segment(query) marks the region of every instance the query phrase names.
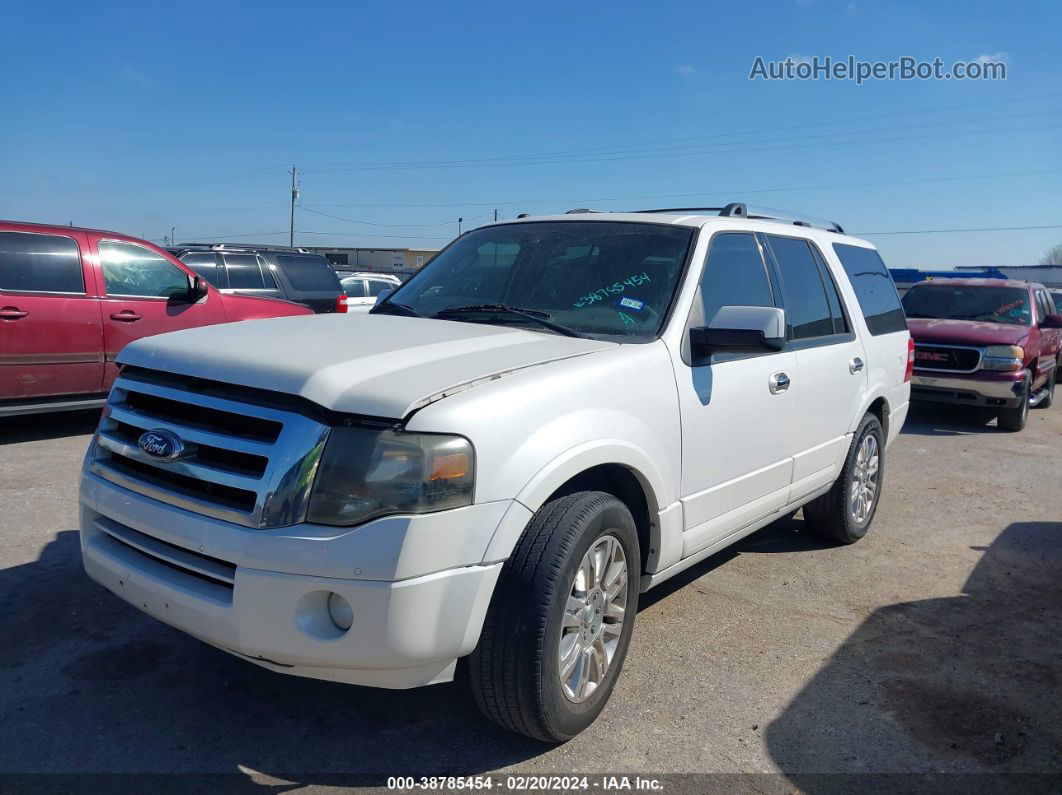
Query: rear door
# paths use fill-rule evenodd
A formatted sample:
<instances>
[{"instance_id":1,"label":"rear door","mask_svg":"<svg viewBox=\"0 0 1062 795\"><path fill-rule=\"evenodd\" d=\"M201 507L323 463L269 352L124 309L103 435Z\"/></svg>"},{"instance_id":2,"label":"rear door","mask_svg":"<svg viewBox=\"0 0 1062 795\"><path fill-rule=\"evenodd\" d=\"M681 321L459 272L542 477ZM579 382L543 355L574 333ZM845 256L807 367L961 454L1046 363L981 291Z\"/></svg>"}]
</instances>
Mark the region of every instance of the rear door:
<instances>
[{"instance_id":1,"label":"rear door","mask_svg":"<svg viewBox=\"0 0 1062 795\"><path fill-rule=\"evenodd\" d=\"M271 254L277 266L290 286L288 299L308 306L318 313L327 313L336 312L337 300L342 292L338 277L324 256L300 253Z\"/></svg>"},{"instance_id":2,"label":"rear door","mask_svg":"<svg viewBox=\"0 0 1062 795\"><path fill-rule=\"evenodd\" d=\"M128 241L99 239L96 245L100 266L96 275L102 294L101 302L106 362L104 377L107 388L117 375L115 357L128 343L140 338L170 331L224 322L226 318L220 294L210 287L206 296L194 304L174 299L188 292L191 276L152 247Z\"/></svg>"},{"instance_id":3,"label":"rear door","mask_svg":"<svg viewBox=\"0 0 1062 795\"><path fill-rule=\"evenodd\" d=\"M103 337L99 301L85 257L86 237L81 231L60 234L19 231L0 231L0 399L21 399L60 395L100 393L103 388Z\"/></svg>"},{"instance_id":4,"label":"rear door","mask_svg":"<svg viewBox=\"0 0 1062 795\"><path fill-rule=\"evenodd\" d=\"M341 285L347 297L347 303L348 307L356 306L371 305L373 301L368 295L365 279L358 277L349 277L341 280Z\"/></svg>"},{"instance_id":5,"label":"rear door","mask_svg":"<svg viewBox=\"0 0 1062 795\"><path fill-rule=\"evenodd\" d=\"M787 323L786 350L795 352L800 384L798 407L800 419L789 431L796 444L790 500L797 500L833 481L846 452L850 427L864 400L867 382L866 357L862 342L855 335L845 312L834 280L817 246L807 239L780 235L763 235L780 278Z\"/></svg>"}]
</instances>

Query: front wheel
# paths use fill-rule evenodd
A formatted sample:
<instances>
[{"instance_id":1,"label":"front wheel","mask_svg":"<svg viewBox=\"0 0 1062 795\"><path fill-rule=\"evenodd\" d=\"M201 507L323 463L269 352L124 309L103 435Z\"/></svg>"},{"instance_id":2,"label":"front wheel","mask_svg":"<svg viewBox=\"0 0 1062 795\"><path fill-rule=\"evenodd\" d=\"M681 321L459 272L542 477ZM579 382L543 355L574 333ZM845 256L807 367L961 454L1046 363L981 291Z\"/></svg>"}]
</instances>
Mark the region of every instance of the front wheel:
<instances>
[{"instance_id":1,"label":"front wheel","mask_svg":"<svg viewBox=\"0 0 1062 795\"><path fill-rule=\"evenodd\" d=\"M486 716L503 727L545 742L565 742L589 726L603 710L619 675L630 642L639 592L640 554L636 527L628 508L614 496L601 492L580 492L548 502L533 518L510 559L505 563L490 606L479 643L469 660L470 683L478 706Z\"/></svg>"},{"instance_id":2,"label":"front wheel","mask_svg":"<svg viewBox=\"0 0 1062 795\"><path fill-rule=\"evenodd\" d=\"M1000 429L1012 432L1021 432L1026 426L1028 417L1030 396L1032 383L1031 378L1027 378L1020 397L1018 407L998 410L997 423Z\"/></svg>"},{"instance_id":3,"label":"front wheel","mask_svg":"<svg viewBox=\"0 0 1062 795\"><path fill-rule=\"evenodd\" d=\"M819 537L844 544L851 544L865 536L876 512L884 478L884 433L880 422L876 416L868 413L862 419L854 435L852 443L839 477L828 492L804 506L804 518L810 530Z\"/></svg>"}]
</instances>

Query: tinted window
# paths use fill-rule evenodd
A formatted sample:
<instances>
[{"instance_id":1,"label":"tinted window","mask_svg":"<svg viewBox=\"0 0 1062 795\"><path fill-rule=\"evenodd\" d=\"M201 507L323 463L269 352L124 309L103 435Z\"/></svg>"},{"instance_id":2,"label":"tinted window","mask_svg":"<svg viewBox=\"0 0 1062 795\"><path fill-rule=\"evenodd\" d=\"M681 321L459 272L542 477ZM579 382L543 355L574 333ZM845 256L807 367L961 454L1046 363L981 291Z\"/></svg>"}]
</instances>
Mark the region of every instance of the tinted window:
<instances>
[{"instance_id":1,"label":"tinted window","mask_svg":"<svg viewBox=\"0 0 1062 795\"><path fill-rule=\"evenodd\" d=\"M833 248L848 276L856 295L871 334L877 335L906 330L904 314L895 286L881 257L874 249L834 243Z\"/></svg>"},{"instance_id":2,"label":"tinted window","mask_svg":"<svg viewBox=\"0 0 1062 795\"><path fill-rule=\"evenodd\" d=\"M335 272L323 257L306 255L278 255L277 259L279 266L296 290L308 292L328 292L335 293L339 291L338 279Z\"/></svg>"},{"instance_id":3,"label":"tinted window","mask_svg":"<svg viewBox=\"0 0 1062 795\"><path fill-rule=\"evenodd\" d=\"M368 292L369 296L375 297L384 291L394 289L395 285L391 282L382 280L367 280Z\"/></svg>"},{"instance_id":4,"label":"tinted window","mask_svg":"<svg viewBox=\"0 0 1062 795\"><path fill-rule=\"evenodd\" d=\"M366 293L364 280L357 278L349 278L342 280L341 285L345 293L349 297L366 297Z\"/></svg>"},{"instance_id":5,"label":"tinted window","mask_svg":"<svg viewBox=\"0 0 1062 795\"><path fill-rule=\"evenodd\" d=\"M264 289L266 286L257 255L252 254L223 254L230 289Z\"/></svg>"},{"instance_id":6,"label":"tinted window","mask_svg":"<svg viewBox=\"0 0 1062 795\"><path fill-rule=\"evenodd\" d=\"M847 333L849 330L839 293L832 275L821 253L814 244L810 244L817 263L819 267L833 319L834 333Z\"/></svg>"},{"instance_id":7,"label":"tinted window","mask_svg":"<svg viewBox=\"0 0 1062 795\"><path fill-rule=\"evenodd\" d=\"M135 244L110 241L100 241L99 252L108 295L120 295L150 297L168 297L187 292L189 285L189 277L176 266L151 250Z\"/></svg>"},{"instance_id":8,"label":"tinted window","mask_svg":"<svg viewBox=\"0 0 1062 795\"><path fill-rule=\"evenodd\" d=\"M217 287L217 272L215 256L213 253L199 252L201 253L188 253L179 258L195 272L213 285Z\"/></svg>"},{"instance_id":9,"label":"tinted window","mask_svg":"<svg viewBox=\"0 0 1062 795\"><path fill-rule=\"evenodd\" d=\"M75 293L84 293L83 271L78 246L74 240L65 236L10 232L0 232L0 290Z\"/></svg>"},{"instance_id":10,"label":"tinted window","mask_svg":"<svg viewBox=\"0 0 1062 795\"><path fill-rule=\"evenodd\" d=\"M700 286L704 323L709 324L722 306L765 306L770 307L775 305L769 280L756 240L752 234L724 233L713 238L707 262Z\"/></svg>"},{"instance_id":11,"label":"tinted window","mask_svg":"<svg viewBox=\"0 0 1062 795\"><path fill-rule=\"evenodd\" d=\"M903 307L908 317L917 318L969 320L1028 326L1032 321L1032 309L1029 302L1029 293L1025 288L950 284L948 279L943 279L933 283L915 285L903 297Z\"/></svg>"},{"instance_id":12,"label":"tinted window","mask_svg":"<svg viewBox=\"0 0 1062 795\"><path fill-rule=\"evenodd\" d=\"M831 335L834 331L832 315L819 269L808 243L801 239L767 236L772 251L778 264L781 277L787 323L791 339L806 339Z\"/></svg>"},{"instance_id":13,"label":"tinted window","mask_svg":"<svg viewBox=\"0 0 1062 795\"><path fill-rule=\"evenodd\" d=\"M665 224L573 221L519 223L485 227L467 233L434 258L392 295L394 302L409 305L422 315L432 316L444 310L502 304L545 313L547 319L580 333L621 336L626 340L654 338L663 321L682 272L695 229ZM513 325L542 329L541 325L511 312L473 311L444 314L447 320ZM386 303L377 308L386 312Z\"/></svg>"}]
</instances>

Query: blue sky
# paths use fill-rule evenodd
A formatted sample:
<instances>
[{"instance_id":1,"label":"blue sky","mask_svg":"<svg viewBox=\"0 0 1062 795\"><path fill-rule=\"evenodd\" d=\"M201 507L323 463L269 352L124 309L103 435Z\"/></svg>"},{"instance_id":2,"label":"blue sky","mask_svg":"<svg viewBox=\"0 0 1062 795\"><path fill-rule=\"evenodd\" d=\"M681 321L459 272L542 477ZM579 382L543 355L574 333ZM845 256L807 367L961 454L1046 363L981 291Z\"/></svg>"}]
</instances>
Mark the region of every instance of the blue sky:
<instances>
[{"instance_id":1,"label":"blue sky","mask_svg":"<svg viewBox=\"0 0 1062 795\"><path fill-rule=\"evenodd\" d=\"M302 171L297 241L307 245L441 246L456 233L459 215L475 226L497 208L502 217L588 206L615 209L744 201L836 219L852 232L1057 225L1055 229L976 233L869 235L893 266L1033 263L1062 237L1062 75L1057 42L1062 10L1058 2L876 2L865 0L789 0L773 3L579 1L526 3L259 3L23 3L8 6L0 36L0 76L5 112L0 127L0 217L112 228L160 241L173 225L180 240L235 236L286 243L290 166ZM749 81L753 59L850 55L862 60L1005 58L1006 81ZM542 154L533 160L483 160Z\"/></svg>"}]
</instances>

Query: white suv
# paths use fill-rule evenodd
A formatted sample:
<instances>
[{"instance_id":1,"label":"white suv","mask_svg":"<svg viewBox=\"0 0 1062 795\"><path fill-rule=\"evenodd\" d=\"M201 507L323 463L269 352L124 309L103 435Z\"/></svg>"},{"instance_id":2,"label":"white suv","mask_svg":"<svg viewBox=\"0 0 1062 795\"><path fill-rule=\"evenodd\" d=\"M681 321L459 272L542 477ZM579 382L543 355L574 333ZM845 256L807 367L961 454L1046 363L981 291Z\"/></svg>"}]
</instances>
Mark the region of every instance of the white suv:
<instances>
[{"instance_id":1,"label":"white suv","mask_svg":"<svg viewBox=\"0 0 1062 795\"><path fill-rule=\"evenodd\" d=\"M754 215L737 203L724 208L620 213L579 212L488 225L463 235L367 315L282 318L181 331L136 341L120 354L121 371L86 459L81 487L81 540L88 575L136 607L223 650L278 672L380 687L406 688L447 681L465 656L476 700L487 716L509 729L551 742L569 739L595 720L616 683L633 632L639 594L802 505L808 530L845 544L865 535L881 498L886 447L898 433L908 410L911 345L896 290L875 248L836 227Z\"/></svg>"}]
</instances>

